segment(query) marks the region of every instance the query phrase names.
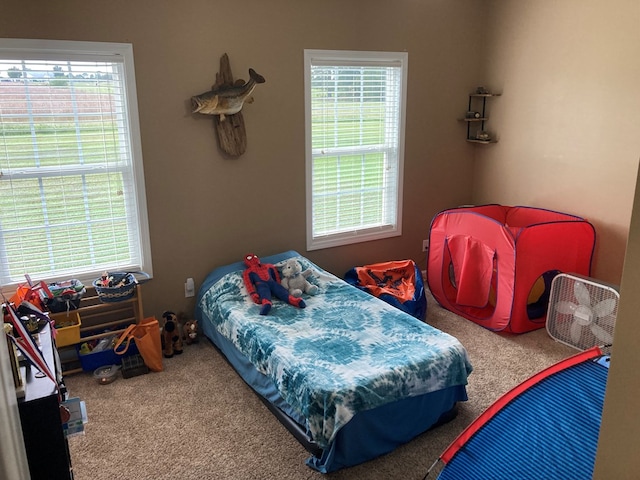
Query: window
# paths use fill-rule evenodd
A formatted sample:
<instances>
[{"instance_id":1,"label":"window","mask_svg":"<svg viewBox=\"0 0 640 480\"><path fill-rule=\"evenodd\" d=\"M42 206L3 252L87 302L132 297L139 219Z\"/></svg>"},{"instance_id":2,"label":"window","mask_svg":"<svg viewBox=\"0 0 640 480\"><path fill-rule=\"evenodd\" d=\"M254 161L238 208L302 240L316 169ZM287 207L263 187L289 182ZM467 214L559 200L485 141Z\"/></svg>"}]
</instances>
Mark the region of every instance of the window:
<instances>
[{"instance_id":1,"label":"window","mask_svg":"<svg viewBox=\"0 0 640 480\"><path fill-rule=\"evenodd\" d=\"M306 165L307 215L307 249L311 250L401 235L402 184L407 60L407 53L329 51L305 50Z\"/></svg>"},{"instance_id":2,"label":"window","mask_svg":"<svg viewBox=\"0 0 640 480\"><path fill-rule=\"evenodd\" d=\"M27 272L35 281L76 278L84 282L95 279L104 270L141 270L152 273L137 106L132 47L126 44L31 40L0 39L0 284L6 286L23 281Z\"/></svg>"}]
</instances>

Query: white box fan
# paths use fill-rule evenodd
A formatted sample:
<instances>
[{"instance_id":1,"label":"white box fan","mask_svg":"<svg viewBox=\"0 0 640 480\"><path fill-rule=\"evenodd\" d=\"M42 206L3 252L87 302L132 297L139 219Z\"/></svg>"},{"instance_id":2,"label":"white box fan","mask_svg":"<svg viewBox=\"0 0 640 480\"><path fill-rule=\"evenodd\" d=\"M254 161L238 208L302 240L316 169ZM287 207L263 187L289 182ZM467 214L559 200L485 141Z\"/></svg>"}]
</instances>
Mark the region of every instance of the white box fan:
<instances>
[{"instance_id":1,"label":"white box fan","mask_svg":"<svg viewBox=\"0 0 640 480\"><path fill-rule=\"evenodd\" d=\"M584 350L596 346L605 346L607 351L613 341L613 336L619 301L619 290L613 286L599 282L594 279L574 274L559 273L553 280L551 284L546 327L549 334L555 340L580 350Z\"/></svg>"}]
</instances>

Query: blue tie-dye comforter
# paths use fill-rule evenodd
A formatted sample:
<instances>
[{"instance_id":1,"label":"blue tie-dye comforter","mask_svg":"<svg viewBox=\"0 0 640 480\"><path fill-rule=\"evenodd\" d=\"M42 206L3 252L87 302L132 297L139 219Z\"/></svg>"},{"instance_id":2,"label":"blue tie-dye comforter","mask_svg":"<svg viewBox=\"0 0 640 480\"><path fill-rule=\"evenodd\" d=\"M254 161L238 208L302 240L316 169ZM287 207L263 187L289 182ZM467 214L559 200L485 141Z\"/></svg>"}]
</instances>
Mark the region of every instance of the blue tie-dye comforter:
<instances>
[{"instance_id":1,"label":"blue tie-dye comforter","mask_svg":"<svg viewBox=\"0 0 640 480\"><path fill-rule=\"evenodd\" d=\"M410 396L415 396L457 385L465 385L471 368L466 351L457 339L430 326L337 278L301 256L297 257L304 269L311 268L314 273L308 280L319 286L319 295L304 297L308 308L298 309L276 299L268 316L259 316L259 306L252 302L243 283L240 270L226 274L201 296L199 306L215 324L215 328L242 352L260 372L272 379L285 401L305 418L311 438L323 449L331 443L339 429L357 413Z\"/></svg>"}]
</instances>

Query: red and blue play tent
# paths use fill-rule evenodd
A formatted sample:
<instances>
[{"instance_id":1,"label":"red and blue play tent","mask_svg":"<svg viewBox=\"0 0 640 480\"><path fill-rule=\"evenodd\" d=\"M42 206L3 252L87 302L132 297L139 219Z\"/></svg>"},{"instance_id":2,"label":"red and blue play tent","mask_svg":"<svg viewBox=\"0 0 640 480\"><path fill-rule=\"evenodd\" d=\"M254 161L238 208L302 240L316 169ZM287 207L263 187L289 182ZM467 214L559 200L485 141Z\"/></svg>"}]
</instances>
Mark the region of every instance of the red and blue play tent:
<instances>
[{"instance_id":1,"label":"red and blue play tent","mask_svg":"<svg viewBox=\"0 0 640 480\"><path fill-rule=\"evenodd\" d=\"M427 263L427 284L435 299L446 309L491 330L521 333L544 327L551 281L558 272L570 272L589 276L595 244L595 229L586 219L573 215L534 207L492 204L448 209L437 214L431 222Z\"/></svg>"}]
</instances>

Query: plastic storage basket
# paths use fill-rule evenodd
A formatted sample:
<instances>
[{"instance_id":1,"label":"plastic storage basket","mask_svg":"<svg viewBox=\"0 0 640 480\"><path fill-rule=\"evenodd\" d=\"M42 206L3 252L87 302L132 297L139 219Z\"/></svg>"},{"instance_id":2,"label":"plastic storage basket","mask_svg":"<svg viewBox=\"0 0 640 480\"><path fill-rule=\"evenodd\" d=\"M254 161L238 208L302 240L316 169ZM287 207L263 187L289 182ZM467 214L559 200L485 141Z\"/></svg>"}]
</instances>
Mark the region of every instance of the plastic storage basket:
<instances>
[{"instance_id":1,"label":"plastic storage basket","mask_svg":"<svg viewBox=\"0 0 640 480\"><path fill-rule=\"evenodd\" d=\"M87 292L84 286L80 281L75 279L72 279L64 282L58 282L47 284L52 296L45 298L46 305L50 312L57 313L78 309L83 295Z\"/></svg>"},{"instance_id":2,"label":"plastic storage basket","mask_svg":"<svg viewBox=\"0 0 640 480\"><path fill-rule=\"evenodd\" d=\"M132 342L128 349L123 355L119 355L111 348L102 351L85 353L81 353L78 344L76 351L83 371L87 372L91 372L100 367L111 365L121 365L124 358L135 355L139 353L134 341Z\"/></svg>"},{"instance_id":3,"label":"plastic storage basket","mask_svg":"<svg viewBox=\"0 0 640 480\"><path fill-rule=\"evenodd\" d=\"M135 275L142 275L146 281L150 276L144 272L108 272L106 277L110 279L107 284L114 286L106 286L104 277L94 280L93 285L99 298L102 302L111 303L123 301L133 297L137 285L142 280L138 280Z\"/></svg>"},{"instance_id":4,"label":"plastic storage basket","mask_svg":"<svg viewBox=\"0 0 640 480\"><path fill-rule=\"evenodd\" d=\"M80 316L76 310L76 312L65 314L66 313L53 314L49 317L54 321L56 333L56 337L55 339L57 347L61 347L75 344L80 341L80 333L81 321Z\"/></svg>"}]
</instances>

